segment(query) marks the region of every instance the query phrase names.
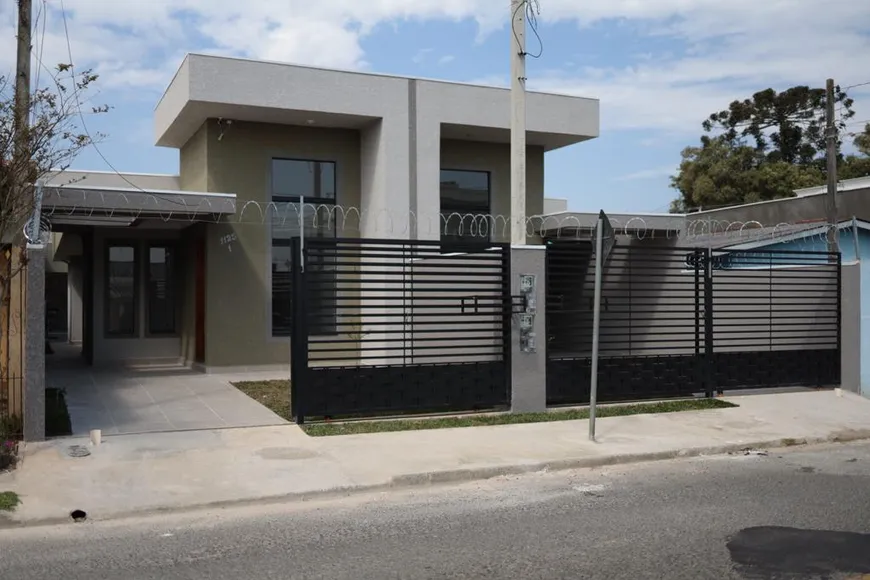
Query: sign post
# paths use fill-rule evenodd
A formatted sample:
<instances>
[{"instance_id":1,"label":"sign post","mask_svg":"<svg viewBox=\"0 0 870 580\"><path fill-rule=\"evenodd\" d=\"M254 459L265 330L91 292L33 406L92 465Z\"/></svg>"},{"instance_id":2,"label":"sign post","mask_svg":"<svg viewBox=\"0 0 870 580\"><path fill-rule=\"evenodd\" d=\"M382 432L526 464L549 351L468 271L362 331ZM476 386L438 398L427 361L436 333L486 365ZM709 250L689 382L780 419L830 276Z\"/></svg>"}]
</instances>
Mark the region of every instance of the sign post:
<instances>
[{"instance_id":1,"label":"sign post","mask_svg":"<svg viewBox=\"0 0 870 580\"><path fill-rule=\"evenodd\" d=\"M603 268L607 258L615 245L615 238L614 231L610 222L603 210L599 214L597 225L594 232L595 244L595 265L593 311L593 330L591 364L589 422L589 440L595 442L595 430L598 382L599 337L600 333L600 314Z\"/></svg>"}]
</instances>

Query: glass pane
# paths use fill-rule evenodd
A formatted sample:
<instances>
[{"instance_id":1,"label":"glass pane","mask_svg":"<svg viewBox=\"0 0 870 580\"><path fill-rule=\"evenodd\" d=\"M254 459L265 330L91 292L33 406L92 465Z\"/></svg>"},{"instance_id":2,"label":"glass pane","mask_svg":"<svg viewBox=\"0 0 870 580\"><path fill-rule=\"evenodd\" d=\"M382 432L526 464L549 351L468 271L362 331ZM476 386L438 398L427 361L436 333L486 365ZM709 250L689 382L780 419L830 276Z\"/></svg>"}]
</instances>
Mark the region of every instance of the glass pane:
<instances>
[{"instance_id":1,"label":"glass pane","mask_svg":"<svg viewBox=\"0 0 870 580\"><path fill-rule=\"evenodd\" d=\"M496 226L496 220L491 216L485 213L469 212L464 214L452 213L443 213L441 219L441 225L442 239L446 239L447 236L480 238L483 240L489 240L492 236L493 230Z\"/></svg>"},{"instance_id":2,"label":"glass pane","mask_svg":"<svg viewBox=\"0 0 870 580\"><path fill-rule=\"evenodd\" d=\"M306 309L309 317L309 329L311 335L328 335L336 333L337 315L337 289L336 256L329 250L323 251L310 251L306 268L306 278L310 291L307 297Z\"/></svg>"},{"instance_id":3,"label":"glass pane","mask_svg":"<svg viewBox=\"0 0 870 580\"><path fill-rule=\"evenodd\" d=\"M484 242L491 239L494 225L490 212L490 192L489 173L477 171L441 170L441 238L446 244L445 251L457 251L456 242L468 240Z\"/></svg>"},{"instance_id":4,"label":"glass pane","mask_svg":"<svg viewBox=\"0 0 870 580\"><path fill-rule=\"evenodd\" d=\"M308 331L311 335L336 334L336 303L337 287L334 257L327 257L316 251L309 251L305 277L309 288L307 299ZM288 336L292 335L293 309L293 278L294 258L291 247L286 241L279 240L272 245L271 270L272 336Z\"/></svg>"},{"instance_id":5,"label":"glass pane","mask_svg":"<svg viewBox=\"0 0 870 580\"><path fill-rule=\"evenodd\" d=\"M314 205L306 202L303 209L298 203L274 203L269 206L269 214L273 239L280 239L287 240L300 235L300 217L305 230L305 238L320 237L336 237L336 221L341 219L341 215L333 205Z\"/></svg>"},{"instance_id":6,"label":"glass pane","mask_svg":"<svg viewBox=\"0 0 870 580\"><path fill-rule=\"evenodd\" d=\"M490 191L489 176L488 172L447 170L441 170L441 214L456 212L461 214L468 213L490 213L489 202Z\"/></svg>"},{"instance_id":7,"label":"glass pane","mask_svg":"<svg viewBox=\"0 0 870 580\"><path fill-rule=\"evenodd\" d=\"M135 310L136 302L136 290L135 286L136 276L135 248L131 246L111 246L109 250L108 261L106 265L107 292L106 299L106 333L112 335L133 336L136 331L136 314Z\"/></svg>"},{"instance_id":8,"label":"glass pane","mask_svg":"<svg viewBox=\"0 0 870 580\"><path fill-rule=\"evenodd\" d=\"M176 332L176 312L175 289L174 254L173 249L168 247L150 247L149 252L148 275L148 333L153 334L172 334Z\"/></svg>"},{"instance_id":9,"label":"glass pane","mask_svg":"<svg viewBox=\"0 0 870 580\"><path fill-rule=\"evenodd\" d=\"M302 197L326 200L335 200L336 192L335 163L331 162L278 159L272 159L272 197Z\"/></svg>"},{"instance_id":10,"label":"glass pane","mask_svg":"<svg viewBox=\"0 0 870 580\"><path fill-rule=\"evenodd\" d=\"M290 336L292 328L292 268L293 264L290 245L272 247L271 285L272 305L272 330L274 336Z\"/></svg>"}]
</instances>

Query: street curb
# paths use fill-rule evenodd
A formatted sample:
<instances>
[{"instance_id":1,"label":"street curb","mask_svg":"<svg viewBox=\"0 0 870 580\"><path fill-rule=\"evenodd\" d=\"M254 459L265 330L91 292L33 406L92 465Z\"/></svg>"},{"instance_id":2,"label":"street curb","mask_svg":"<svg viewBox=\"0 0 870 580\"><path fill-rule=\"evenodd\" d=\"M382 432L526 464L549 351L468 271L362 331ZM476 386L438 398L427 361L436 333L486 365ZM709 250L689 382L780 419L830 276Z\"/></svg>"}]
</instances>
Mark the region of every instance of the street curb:
<instances>
[{"instance_id":1,"label":"street curb","mask_svg":"<svg viewBox=\"0 0 870 580\"><path fill-rule=\"evenodd\" d=\"M784 449L801 446L852 442L870 439L870 429L835 432L825 437L781 438L763 441L747 442L644 453L582 458L468 469L461 469L396 476L385 483L348 486L326 490L276 495L255 498L209 502L181 507L173 506L147 508L114 513L100 518L99 512L89 512L88 521L100 522L168 513L185 513L222 508L266 505L293 502L302 502L344 497L353 494L370 493L485 480L505 476L632 464L713 455L725 455L754 450ZM9 519L11 515L0 514L0 529L30 528L72 523L70 516L54 517L23 521Z\"/></svg>"},{"instance_id":2,"label":"street curb","mask_svg":"<svg viewBox=\"0 0 870 580\"><path fill-rule=\"evenodd\" d=\"M489 479L501 476L526 474L547 471L557 471L659 461L710 455L723 455L742 452L748 449L755 450L784 448L831 443L842 443L870 439L870 429L858 431L839 432L825 437L797 438L785 438L756 442L750 442L644 453L582 458L542 462L519 465L445 471L398 476L392 479L392 487L413 487Z\"/></svg>"}]
</instances>

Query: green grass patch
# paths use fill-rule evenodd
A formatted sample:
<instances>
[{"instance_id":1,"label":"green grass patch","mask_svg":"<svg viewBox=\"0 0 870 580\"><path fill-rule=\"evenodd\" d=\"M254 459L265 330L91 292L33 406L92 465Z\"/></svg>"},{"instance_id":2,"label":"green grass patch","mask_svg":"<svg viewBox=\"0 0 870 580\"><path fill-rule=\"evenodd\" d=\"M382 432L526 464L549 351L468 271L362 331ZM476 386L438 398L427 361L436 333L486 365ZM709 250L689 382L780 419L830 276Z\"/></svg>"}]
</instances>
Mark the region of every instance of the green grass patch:
<instances>
[{"instance_id":1,"label":"green grass patch","mask_svg":"<svg viewBox=\"0 0 870 580\"><path fill-rule=\"evenodd\" d=\"M11 512L15 510L20 503L20 497L14 492L7 491L5 492L0 492L0 512Z\"/></svg>"},{"instance_id":2,"label":"green grass patch","mask_svg":"<svg viewBox=\"0 0 870 580\"><path fill-rule=\"evenodd\" d=\"M308 435L316 437L416 430L455 428L548 422L588 419L589 415L588 408L535 413L501 414L412 419L369 421L357 421L341 423L319 423L304 425L303 429ZM597 408L597 417L612 417L645 414L667 413L736 407L737 405L718 399L708 399L704 398L646 403L601 406Z\"/></svg>"},{"instance_id":3,"label":"green grass patch","mask_svg":"<svg viewBox=\"0 0 870 580\"><path fill-rule=\"evenodd\" d=\"M63 389L51 388L45 388L45 433L46 437L53 437L70 436L72 433L71 422L65 399L65 395Z\"/></svg>"},{"instance_id":4,"label":"green grass patch","mask_svg":"<svg viewBox=\"0 0 870 580\"><path fill-rule=\"evenodd\" d=\"M498 414L387 420L360 420L332 423L312 423L302 426L305 432L314 437L401 431L501 425L589 419L589 408L561 410L539 413ZM599 406L597 417L609 417L728 408L737 406L720 399L699 398L658 402ZM290 410L290 385L288 380L269 380L265 381L247 381L232 383L235 387L286 420L292 420Z\"/></svg>"},{"instance_id":5,"label":"green grass patch","mask_svg":"<svg viewBox=\"0 0 870 580\"><path fill-rule=\"evenodd\" d=\"M290 401L290 385L288 380L269 380L267 381L248 381L233 383L234 386L251 398L255 400L286 420L291 420Z\"/></svg>"}]
</instances>

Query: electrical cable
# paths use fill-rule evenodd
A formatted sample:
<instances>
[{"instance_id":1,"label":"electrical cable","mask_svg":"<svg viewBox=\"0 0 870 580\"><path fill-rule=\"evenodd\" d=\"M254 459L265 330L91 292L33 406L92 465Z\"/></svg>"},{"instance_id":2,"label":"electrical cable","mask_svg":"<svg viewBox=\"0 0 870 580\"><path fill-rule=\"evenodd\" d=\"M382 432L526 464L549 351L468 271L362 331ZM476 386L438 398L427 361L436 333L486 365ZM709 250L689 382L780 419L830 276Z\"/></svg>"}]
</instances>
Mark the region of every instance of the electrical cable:
<instances>
[{"instance_id":1,"label":"electrical cable","mask_svg":"<svg viewBox=\"0 0 870 580\"><path fill-rule=\"evenodd\" d=\"M525 0L515 9L511 19L511 29L517 44L521 43L516 29L515 22L516 17L520 10L525 10L526 19L529 24L529 28L538 40L539 48L537 54L532 54L527 51L523 51L523 56L527 56L533 58L540 58L543 53L543 41L537 29L537 16L540 15L540 7L539 0Z\"/></svg>"},{"instance_id":2,"label":"electrical cable","mask_svg":"<svg viewBox=\"0 0 870 580\"><path fill-rule=\"evenodd\" d=\"M82 126L83 131L88 138L90 144L110 169L119 177L133 188L140 192L152 195L152 192L147 191L130 180L117 169L107 158L99 148L88 129L77 92L74 93L76 107ZM64 2L64 0L60 0L60 5L67 48L70 71L75 79L75 74L68 23ZM166 200L181 206L188 207L183 202L166 198Z\"/></svg>"},{"instance_id":3,"label":"electrical cable","mask_svg":"<svg viewBox=\"0 0 870 580\"><path fill-rule=\"evenodd\" d=\"M39 90L40 74L43 67L42 62L42 58L44 54L44 48L46 32L46 25L48 17L48 13L47 0L42 0L41 4L34 23L34 28L39 28L40 18L42 16L42 29L38 46L35 56L38 64L41 64L37 68L35 78L34 89ZM34 114L33 110L30 114Z\"/></svg>"},{"instance_id":4,"label":"electrical cable","mask_svg":"<svg viewBox=\"0 0 870 580\"><path fill-rule=\"evenodd\" d=\"M865 81L865 82L854 84L843 88L842 90L845 91L851 89L870 85L870 81Z\"/></svg>"}]
</instances>

